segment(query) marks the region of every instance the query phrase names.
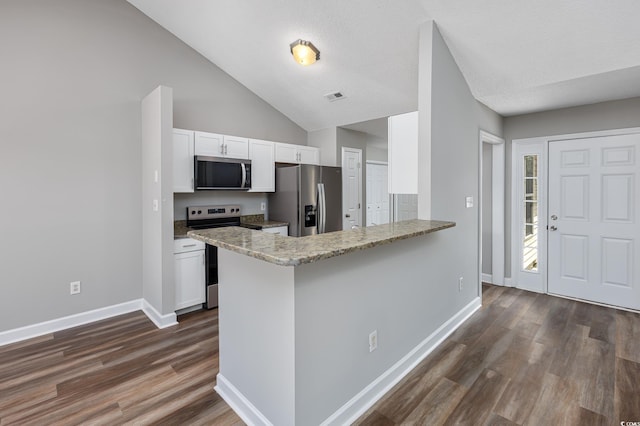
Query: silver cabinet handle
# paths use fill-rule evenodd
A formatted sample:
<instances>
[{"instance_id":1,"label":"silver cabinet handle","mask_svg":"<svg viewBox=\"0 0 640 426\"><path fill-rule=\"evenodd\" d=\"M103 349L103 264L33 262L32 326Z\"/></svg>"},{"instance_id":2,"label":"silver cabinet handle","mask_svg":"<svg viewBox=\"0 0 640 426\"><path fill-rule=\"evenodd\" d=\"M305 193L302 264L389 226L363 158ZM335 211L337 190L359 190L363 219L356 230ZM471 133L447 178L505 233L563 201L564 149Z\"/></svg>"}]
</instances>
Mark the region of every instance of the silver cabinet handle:
<instances>
[{"instance_id":1,"label":"silver cabinet handle","mask_svg":"<svg viewBox=\"0 0 640 426\"><path fill-rule=\"evenodd\" d=\"M551 218L553 220L557 220L558 219L557 215L552 215Z\"/></svg>"},{"instance_id":2,"label":"silver cabinet handle","mask_svg":"<svg viewBox=\"0 0 640 426\"><path fill-rule=\"evenodd\" d=\"M550 231L556 231L557 229L557 227L556 226L552 226L548 229L550 229Z\"/></svg>"},{"instance_id":3,"label":"silver cabinet handle","mask_svg":"<svg viewBox=\"0 0 640 426\"><path fill-rule=\"evenodd\" d=\"M221 144L220 147L220 154L223 155L224 153L224 144Z\"/></svg>"},{"instance_id":4,"label":"silver cabinet handle","mask_svg":"<svg viewBox=\"0 0 640 426\"><path fill-rule=\"evenodd\" d=\"M350 214L345 214L346 219L347 218L350 218Z\"/></svg>"},{"instance_id":5,"label":"silver cabinet handle","mask_svg":"<svg viewBox=\"0 0 640 426\"><path fill-rule=\"evenodd\" d=\"M229 145L225 144L224 153L226 156L228 153L228 146Z\"/></svg>"},{"instance_id":6,"label":"silver cabinet handle","mask_svg":"<svg viewBox=\"0 0 640 426\"><path fill-rule=\"evenodd\" d=\"M194 247L197 245L195 244L188 244L186 245L182 245L183 248L190 247Z\"/></svg>"}]
</instances>

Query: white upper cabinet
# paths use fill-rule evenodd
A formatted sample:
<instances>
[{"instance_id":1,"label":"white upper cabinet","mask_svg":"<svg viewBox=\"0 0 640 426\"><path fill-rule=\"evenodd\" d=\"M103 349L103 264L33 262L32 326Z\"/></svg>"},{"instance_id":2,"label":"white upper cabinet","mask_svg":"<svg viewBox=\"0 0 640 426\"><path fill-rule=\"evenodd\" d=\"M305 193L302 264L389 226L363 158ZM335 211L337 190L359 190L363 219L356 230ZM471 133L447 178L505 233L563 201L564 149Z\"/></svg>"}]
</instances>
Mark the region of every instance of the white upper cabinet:
<instances>
[{"instance_id":1,"label":"white upper cabinet","mask_svg":"<svg viewBox=\"0 0 640 426\"><path fill-rule=\"evenodd\" d=\"M252 165L251 173L252 185L250 192L275 192L275 150L274 143L269 141L249 139L249 155Z\"/></svg>"},{"instance_id":2,"label":"white upper cabinet","mask_svg":"<svg viewBox=\"0 0 640 426\"><path fill-rule=\"evenodd\" d=\"M309 164L320 165L320 160L319 149L315 147L282 143L275 143L275 154L276 162L299 164Z\"/></svg>"},{"instance_id":3,"label":"white upper cabinet","mask_svg":"<svg viewBox=\"0 0 640 426\"><path fill-rule=\"evenodd\" d=\"M229 136L225 135L223 139L224 143L224 152L223 156L225 157L241 159L249 159L249 139L240 137L233 136Z\"/></svg>"},{"instance_id":4,"label":"white upper cabinet","mask_svg":"<svg viewBox=\"0 0 640 426\"><path fill-rule=\"evenodd\" d=\"M318 165L320 164L319 153L319 149L315 147L302 146L298 147L299 157L299 162L302 164L309 164Z\"/></svg>"},{"instance_id":5,"label":"white upper cabinet","mask_svg":"<svg viewBox=\"0 0 640 426\"><path fill-rule=\"evenodd\" d=\"M217 157L222 156L224 144L224 135L219 134L195 131L195 155L200 156L206 156Z\"/></svg>"},{"instance_id":6,"label":"white upper cabinet","mask_svg":"<svg viewBox=\"0 0 640 426\"><path fill-rule=\"evenodd\" d=\"M237 137L205 132L195 131L195 155L199 156L222 157L244 159L249 159L248 138Z\"/></svg>"},{"instance_id":7,"label":"white upper cabinet","mask_svg":"<svg viewBox=\"0 0 640 426\"><path fill-rule=\"evenodd\" d=\"M194 192L193 180L194 178L194 131L179 129L173 129L173 192L182 193L187 193Z\"/></svg>"},{"instance_id":8,"label":"white upper cabinet","mask_svg":"<svg viewBox=\"0 0 640 426\"><path fill-rule=\"evenodd\" d=\"M418 194L418 111L394 116L388 117L388 171L389 193L400 194Z\"/></svg>"}]
</instances>

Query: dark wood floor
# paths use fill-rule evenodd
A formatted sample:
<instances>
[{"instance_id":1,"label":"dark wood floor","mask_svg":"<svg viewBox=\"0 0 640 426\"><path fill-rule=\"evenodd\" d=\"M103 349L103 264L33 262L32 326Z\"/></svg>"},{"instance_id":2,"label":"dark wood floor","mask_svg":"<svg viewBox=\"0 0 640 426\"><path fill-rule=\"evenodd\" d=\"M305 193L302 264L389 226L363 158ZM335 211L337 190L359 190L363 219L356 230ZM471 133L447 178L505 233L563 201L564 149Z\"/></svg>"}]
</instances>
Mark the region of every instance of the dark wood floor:
<instances>
[{"instance_id":1,"label":"dark wood floor","mask_svg":"<svg viewBox=\"0 0 640 426\"><path fill-rule=\"evenodd\" d=\"M537 425L584 424L619 425L621 421L640 421L640 315L503 287L485 286L483 307L359 420L358 425L517 424ZM100 424L234 425L243 423L213 390L218 367L217 310L192 313L181 317L179 326L158 331L142 313L134 313L0 348L0 425L17 424L51 425Z\"/></svg>"},{"instance_id":2,"label":"dark wood floor","mask_svg":"<svg viewBox=\"0 0 640 426\"><path fill-rule=\"evenodd\" d=\"M504 287L483 286L483 307L362 417L357 425L392 425L409 424L422 425L453 424L493 425L620 425L620 421L640 421L640 315L632 313Z\"/></svg>"},{"instance_id":3,"label":"dark wood floor","mask_svg":"<svg viewBox=\"0 0 640 426\"><path fill-rule=\"evenodd\" d=\"M41 425L154 424L179 425L229 425L244 424L213 389L218 368L218 325L217 310L188 314L180 317L178 326L157 330L141 311L75 328L0 348L0 425L25 424Z\"/></svg>"}]
</instances>

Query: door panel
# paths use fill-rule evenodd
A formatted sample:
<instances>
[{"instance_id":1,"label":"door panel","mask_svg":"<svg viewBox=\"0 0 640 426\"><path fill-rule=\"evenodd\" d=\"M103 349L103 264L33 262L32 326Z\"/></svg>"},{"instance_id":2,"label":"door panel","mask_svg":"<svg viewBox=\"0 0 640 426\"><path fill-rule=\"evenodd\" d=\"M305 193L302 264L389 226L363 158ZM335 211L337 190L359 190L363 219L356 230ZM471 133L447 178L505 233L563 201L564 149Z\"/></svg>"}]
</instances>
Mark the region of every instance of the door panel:
<instances>
[{"instance_id":1,"label":"door panel","mask_svg":"<svg viewBox=\"0 0 640 426\"><path fill-rule=\"evenodd\" d=\"M640 284L637 280L640 263L640 253L635 249L640 233L640 224L638 219L640 167L637 162L636 152L640 146L640 135L634 134L549 142L549 177L548 292L556 294L634 309L640 309Z\"/></svg>"},{"instance_id":2,"label":"door panel","mask_svg":"<svg viewBox=\"0 0 640 426\"><path fill-rule=\"evenodd\" d=\"M342 168L343 180L343 229L347 230L357 226L361 226L360 212L361 206L361 163L362 151L357 149L343 148Z\"/></svg>"}]
</instances>

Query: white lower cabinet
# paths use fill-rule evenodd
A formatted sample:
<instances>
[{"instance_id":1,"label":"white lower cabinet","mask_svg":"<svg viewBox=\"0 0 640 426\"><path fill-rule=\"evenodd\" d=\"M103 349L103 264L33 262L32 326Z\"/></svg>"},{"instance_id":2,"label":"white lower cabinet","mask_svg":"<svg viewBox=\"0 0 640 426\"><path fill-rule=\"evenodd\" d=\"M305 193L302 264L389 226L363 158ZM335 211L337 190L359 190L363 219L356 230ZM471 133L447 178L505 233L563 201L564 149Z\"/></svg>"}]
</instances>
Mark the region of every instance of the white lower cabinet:
<instances>
[{"instance_id":1,"label":"white lower cabinet","mask_svg":"<svg viewBox=\"0 0 640 426\"><path fill-rule=\"evenodd\" d=\"M175 240L174 244L175 286L175 310L181 309L201 304L205 302L205 248L204 243L189 238Z\"/></svg>"},{"instance_id":2,"label":"white lower cabinet","mask_svg":"<svg viewBox=\"0 0 640 426\"><path fill-rule=\"evenodd\" d=\"M284 236L288 236L288 226L280 226L276 227L264 228L261 230L268 233L279 234Z\"/></svg>"}]
</instances>

